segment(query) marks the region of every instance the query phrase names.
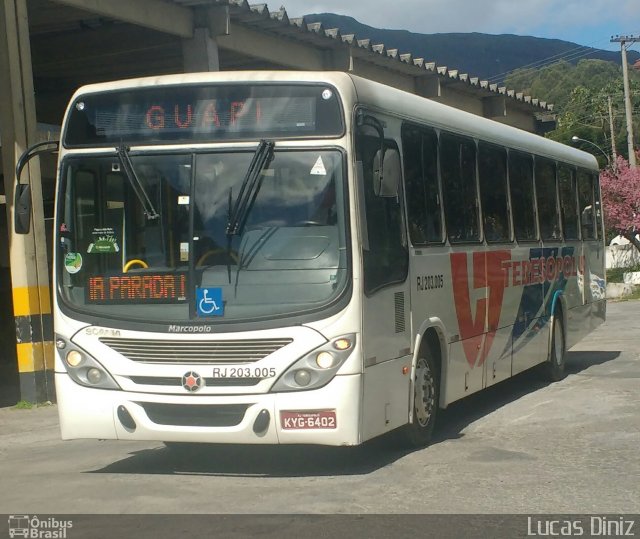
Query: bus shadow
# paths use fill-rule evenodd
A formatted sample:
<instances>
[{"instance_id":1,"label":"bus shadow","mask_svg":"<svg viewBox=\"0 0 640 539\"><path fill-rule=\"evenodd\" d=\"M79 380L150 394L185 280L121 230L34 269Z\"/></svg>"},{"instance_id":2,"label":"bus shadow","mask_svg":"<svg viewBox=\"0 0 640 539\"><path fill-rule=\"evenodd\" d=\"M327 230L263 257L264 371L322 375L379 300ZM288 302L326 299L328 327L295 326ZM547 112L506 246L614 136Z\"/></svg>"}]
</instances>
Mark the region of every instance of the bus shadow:
<instances>
[{"instance_id":1,"label":"bus shadow","mask_svg":"<svg viewBox=\"0 0 640 539\"><path fill-rule=\"evenodd\" d=\"M391 463L407 453L393 443L391 437L385 436L356 447L331 447L308 445L274 446L266 445L189 444L179 447L160 447L131 453L129 457L89 473L188 475L252 477L299 477L347 475L366 475Z\"/></svg>"},{"instance_id":2,"label":"bus shadow","mask_svg":"<svg viewBox=\"0 0 640 539\"><path fill-rule=\"evenodd\" d=\"M188 444L171 447L161 447L133 452L128 457L88 473L185 475L256 477L298 477L348 475L366 475L384 467L409 454L419 450L402 448L393 432L357 447L331 447L304 445L283 446ZM478 419L528 394L548 385L542 378L537 370L533 369L453 404L440 414L438 427L431 445L463 437L465 428ZM621 352L567 352L567 374L576 374L590 367L602 364L617 358Z\"/></svg>"},{"instance_id":3,"label":"bus shadow","mask_svg":"<svg viewBox=\"0 0 640 539\"><path fill-rule=\"evenodd\" d=\"M518 374L511 378L450 405L447 409L441 412L434 438L434 443L462 437L464 429L470 424L502 407L544 387L548 386L551 382L545 377L540 366ZM591 367L606 363L619 357L621 351L569 351L566 355L566 364L565 371L567 375L575 375Z\"/></svg>"}]
</instances>

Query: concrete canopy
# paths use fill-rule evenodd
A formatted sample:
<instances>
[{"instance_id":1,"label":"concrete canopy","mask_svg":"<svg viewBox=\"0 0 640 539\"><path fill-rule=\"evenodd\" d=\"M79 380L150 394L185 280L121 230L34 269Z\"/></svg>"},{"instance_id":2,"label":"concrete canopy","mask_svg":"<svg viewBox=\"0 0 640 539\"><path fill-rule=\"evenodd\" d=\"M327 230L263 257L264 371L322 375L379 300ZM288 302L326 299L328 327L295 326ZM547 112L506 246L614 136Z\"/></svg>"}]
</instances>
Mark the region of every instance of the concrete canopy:
<instances>
[{"instance_id":1,"label":"concrete canopy","mask_svg":"<svg viewBox=\"0 0 640 539\"><path fill-rule=\"evenodd\" d=\"M373 43L365 36L343 35L340 30L289 18L284 7L271 13L265 4L251 5L242 0L3 0L0 10L0 126L5 199L0 198L7 215L0 222L0 237L9 239L0 243L0 261L9 259L11 296L7 309L14 316L18 347L11 360L18 365L21 398L33 401L52 400L53 337L49 280L50 250L46 237L51 234L51 195L55 181L55 166L52 161L33 162L24 173L22 182L31 184L33 203L31 233L23 237L12 233L14 177L15 165L21 153L39 138L37 125L60 126L69 97L78 87L88 83L143 76L196 71L258 69L329 70L348 71L483 116L532 132L541 132L553 125L552 105L436 63L433 59L418 58L381 43ZM0 387L4 377L0 368Z\"/></svg>"}]
</instances>

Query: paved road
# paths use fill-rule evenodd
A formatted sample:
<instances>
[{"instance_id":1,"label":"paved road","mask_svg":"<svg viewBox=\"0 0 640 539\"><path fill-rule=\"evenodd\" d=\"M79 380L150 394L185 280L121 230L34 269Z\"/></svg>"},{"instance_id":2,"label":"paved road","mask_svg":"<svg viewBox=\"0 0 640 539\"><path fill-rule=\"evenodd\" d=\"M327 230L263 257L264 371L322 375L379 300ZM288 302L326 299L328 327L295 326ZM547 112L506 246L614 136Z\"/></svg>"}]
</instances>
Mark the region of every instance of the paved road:
<instances>
[{"instance_id":1,"label":"paved road","mask_svg":"<svg viewBox=\"0 0 640 539\"><path fill-rule=\"evenodd\" d=\"M289 447L218 447L179 456L159 444L87 441L60 442L55 406L30 410L0 409L0 513L339 513L640 513L640 345L640 302L610 303L608 322L568 354L568 378L556 384L545 384L529 372L447 409L436 442L422 450L407 453L390 447L384 440L357 448Z\"/></svg>"}]
</instances>

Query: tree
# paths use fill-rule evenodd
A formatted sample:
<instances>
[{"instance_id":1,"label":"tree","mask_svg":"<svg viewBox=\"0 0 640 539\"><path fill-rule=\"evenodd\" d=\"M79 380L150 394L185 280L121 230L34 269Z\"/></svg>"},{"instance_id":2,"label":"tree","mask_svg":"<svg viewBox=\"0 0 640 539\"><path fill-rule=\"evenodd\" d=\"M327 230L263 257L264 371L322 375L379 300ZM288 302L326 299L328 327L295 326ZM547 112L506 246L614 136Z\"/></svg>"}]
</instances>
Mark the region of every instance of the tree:
<instances>
[{"instance_id":1,"label":"tree","mask_svg":"<svg viewBox=\"0 0 640 539\"><path fill-rule=\"evenodd\" d=\"M565 61L561 61L536 69L520 69L514 71L504 79L507 86L528 93L533 96L554 104L554 110L562 112L569 103L572 90L580 86L584 87L594 92L598 92L607 86L613 81L622 80L621 68L617 63L593 59L582 59L575 66ZM637 79L634 73L630 73L633 80Z\"/></svg>"},{"instance_id":2,"label":"tree","mask_svg":"<svg viewBox=\"0 0 640 539\"><path fill-rule=\"evenodd\" d=\"M635 238L640 230L640 168L632 169L624 158L618 156L616 173L610 169L604 170L600 175L601 192L605 223L608 229L612 229L630 241L640 251L640 242Z\"/></svg>"},{"instance_id":3,"label":"tree","mask_svg":"<svg viewBox=\"0 0 640 539\"><path fill-rule=\"evenodd\" d=\"M526 69L516 70L506 78L506 84L554 104L554 110L557 115L557 129L546 134L548 138L570 145L573 136L588 140L601 147L607 153L611 153L611 136L608 105L608 99L611 97L616 148L617 153L626 157L628 151L621 67L615 63L587 58L574 66L564 60L538 69ZM637 142L640 131L640 70L630 69L629 73L632 98L632 111L635 137ZM607 164L601 155L590 146L581 146L583 150L593 152L603 168Z\"/></svg>"}]
</instances>

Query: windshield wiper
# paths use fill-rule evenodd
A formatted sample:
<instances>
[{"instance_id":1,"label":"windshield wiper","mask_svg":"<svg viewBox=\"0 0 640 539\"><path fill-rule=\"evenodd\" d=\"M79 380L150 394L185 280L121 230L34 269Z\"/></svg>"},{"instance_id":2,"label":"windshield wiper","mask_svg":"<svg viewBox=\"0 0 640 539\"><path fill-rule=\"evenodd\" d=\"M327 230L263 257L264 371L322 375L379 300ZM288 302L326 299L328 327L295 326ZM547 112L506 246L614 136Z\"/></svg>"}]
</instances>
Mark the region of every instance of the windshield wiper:
<instances>
[{"instance_id":1,"label":"windshield wiper","mask_svg":"<svg viewBox=\"0 0 640 539\"><path fill-rule=\"evenodd\" d=\"M123 144L121 144L116 149L120 164L143 208L143 211L147 219L151 220L159 218L159 215L155 209L142 183L136 173L129 155L129 148Z\"/></svg>"},{"instance_id":2,"label":"windshield wiper","mask_svg":"<svg viewBox=\"0 0 640 539\"><path fill-rule=\"evenodd\" d=\"M261 185L261 173L266 168L273 158L275 144L271 141L261 140L254 154L242 184L237 198L230 212L226 233L228 237L241 234L245 224L248 215L254 203Z\"/></svg>"}]
</instances>

